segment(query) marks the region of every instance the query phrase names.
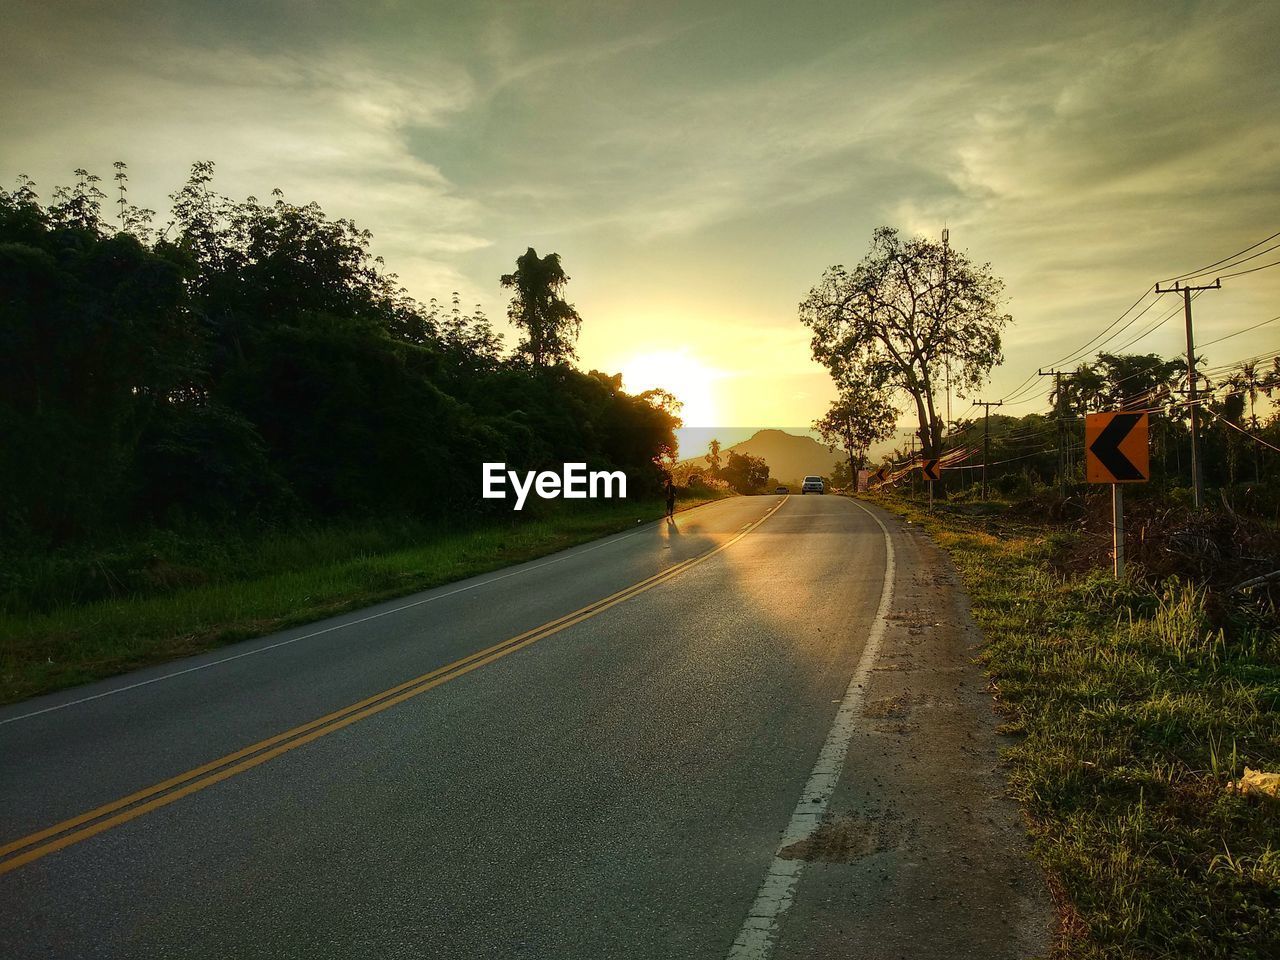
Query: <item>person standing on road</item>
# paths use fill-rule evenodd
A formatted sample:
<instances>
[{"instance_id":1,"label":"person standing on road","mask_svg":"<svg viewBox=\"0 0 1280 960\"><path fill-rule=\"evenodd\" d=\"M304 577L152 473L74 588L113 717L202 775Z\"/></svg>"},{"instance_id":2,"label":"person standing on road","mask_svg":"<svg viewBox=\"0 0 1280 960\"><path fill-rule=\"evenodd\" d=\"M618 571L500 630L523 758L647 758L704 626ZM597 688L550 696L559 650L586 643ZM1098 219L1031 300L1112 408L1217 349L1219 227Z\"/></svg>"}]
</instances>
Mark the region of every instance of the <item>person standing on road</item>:
<instances>
[{"instance_id":1,"label":"person standing on road","mask_svg":"<svg viewBox=\"0 0 1280 960\"><path fill-rule=\"evenodd\" d=\"M672 477L668 475L666 481L666 517L669 519L673 518L676 495Z\"/></svg>"}]
</instances>

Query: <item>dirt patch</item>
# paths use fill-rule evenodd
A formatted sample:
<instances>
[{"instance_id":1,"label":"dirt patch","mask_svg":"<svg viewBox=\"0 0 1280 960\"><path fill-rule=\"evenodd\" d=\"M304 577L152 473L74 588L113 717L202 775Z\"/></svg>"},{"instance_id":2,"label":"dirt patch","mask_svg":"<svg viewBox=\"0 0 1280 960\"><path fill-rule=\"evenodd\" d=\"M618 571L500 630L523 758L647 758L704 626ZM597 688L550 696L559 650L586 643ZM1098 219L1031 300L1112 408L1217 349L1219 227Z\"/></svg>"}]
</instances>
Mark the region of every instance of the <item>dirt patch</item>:
<instances>
[{"instance_id":1,"label":"dirt patch","mask_svg":"<svg viewBox=\"0 0 1280 960\"><path fill-rule=\"evenodd\" d=\"M855 816L837 816L822 823L810 837L785 847L778 855L781 859L831 863L852 863L891 847L893 843L884 823Z\"/></svg>"},{"instance_id":2,"label":"dirt patch","mask_svg":"<svg viewBox=\"0 0 1280 960\"><path fill-rule=\"evenodd\" d=\"M920 725L915 723L899 722L888 722L874 725L871 729L877 733L888 734L902 736L910 735L920 729Z\"/></svg>"},{"instance_id":3,"label":"dirt patch","mask_svg":"<svg viewBox=\"0 0 1280 960\"><path fill-rule=\"evenodd\" d=\"M869 702L864 706L863 715L869 718L890 718L899 719L907 716L910 709L908 698L904 693L895 696L882 698Z\"/></svg>"},{"instance_id":4,"label":"dirt patch","mask_svg":"<svg viewBox=\"0 0 1280 960\"><path fill-rule=\"evenodd\" d=\"M887 615L884 620L902 624L910 629L919 629L935 627L942 625L936 619L919 613L900 613Z\"/></svg>"}]
</instances>

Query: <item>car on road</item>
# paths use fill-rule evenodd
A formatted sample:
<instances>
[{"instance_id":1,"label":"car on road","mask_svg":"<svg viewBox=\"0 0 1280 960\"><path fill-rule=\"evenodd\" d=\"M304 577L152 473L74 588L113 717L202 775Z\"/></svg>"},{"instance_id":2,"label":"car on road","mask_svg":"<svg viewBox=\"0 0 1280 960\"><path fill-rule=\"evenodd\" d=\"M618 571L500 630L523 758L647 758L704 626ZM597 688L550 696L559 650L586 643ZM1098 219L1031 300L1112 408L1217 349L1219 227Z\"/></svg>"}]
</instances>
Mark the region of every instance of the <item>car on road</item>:
<instances>
[{"instance_id":1,"label":"car on road","mask_svg":"<svg viewBox=\"0 0 1280 960\"><path fill-rule=\"evenodd\" d=\"M824 483L820 477L816 476L806 476L803 481L802 488L802 494L814 493L823 494L825 493Z\"/></svg>"},{"instance_id":2,"label":"car on road","mask_svg":"<svg viewBox=\"0 0 1280 960\"><path fill-rule=\"evenodd\" d=\"M788 487L784 485L780 485L776 487L775 492L777 494L785 494L789 493Z\"/></svg>"}]
</instances>

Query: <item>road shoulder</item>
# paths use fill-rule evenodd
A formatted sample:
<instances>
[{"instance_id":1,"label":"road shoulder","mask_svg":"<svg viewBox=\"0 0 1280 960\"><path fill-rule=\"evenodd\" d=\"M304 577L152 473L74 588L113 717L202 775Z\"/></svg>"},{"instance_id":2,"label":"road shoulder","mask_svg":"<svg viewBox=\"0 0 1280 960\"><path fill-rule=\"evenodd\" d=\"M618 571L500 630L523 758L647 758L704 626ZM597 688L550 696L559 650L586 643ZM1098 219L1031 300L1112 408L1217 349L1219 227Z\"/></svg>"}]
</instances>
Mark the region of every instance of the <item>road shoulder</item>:
<instances>
[{"instance_id":1,"label":"road shoulder","mask_svg":"<svg viewBox=\"0 0 1280 960\"><path fill-rule=\"evenodd\" d=\"M1041 872L1031 861L1021 812L1007 793L998 753L1004 742L983 672L975 661L982 639L970 616L967 599L951 561L922 530L873 508L889 528L897 558L897 583L883 639L841 777L819 832L783 853L805 861L804 875L780 931L776 957L1026 957L1047 954L1054 925L1052 904Z\"/></svg>"}]
</instances>

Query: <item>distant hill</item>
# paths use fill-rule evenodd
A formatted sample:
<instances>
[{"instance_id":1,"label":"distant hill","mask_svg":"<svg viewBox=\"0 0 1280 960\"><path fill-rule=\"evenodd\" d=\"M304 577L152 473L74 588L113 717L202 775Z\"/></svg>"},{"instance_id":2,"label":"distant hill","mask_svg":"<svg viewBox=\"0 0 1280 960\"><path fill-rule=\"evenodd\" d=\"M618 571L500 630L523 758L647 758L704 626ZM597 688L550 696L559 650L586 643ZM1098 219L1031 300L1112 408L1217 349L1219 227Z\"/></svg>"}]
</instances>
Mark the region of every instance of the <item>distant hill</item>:
<instances>
[{"instance_id":1,"label":"distant hill","mask_svg":"<svg viewBox=\"0 0 1280 960\"><path fill-rule=\"evenodd\" d=\"M785 483L798 483L806 475L829 476L834 465L845 457L841 452L831 450L811 437L794 435L775 429L759 430L749 438L722 450L722 458L728 451L760 457L768 464L771 477ZM685 462L706 463L701 456Z\"/></svg>"}]
</instances>

